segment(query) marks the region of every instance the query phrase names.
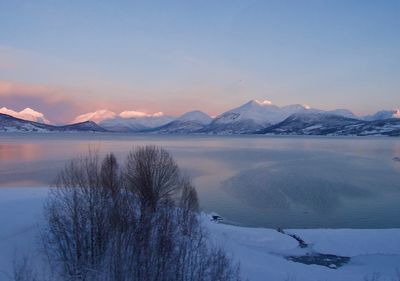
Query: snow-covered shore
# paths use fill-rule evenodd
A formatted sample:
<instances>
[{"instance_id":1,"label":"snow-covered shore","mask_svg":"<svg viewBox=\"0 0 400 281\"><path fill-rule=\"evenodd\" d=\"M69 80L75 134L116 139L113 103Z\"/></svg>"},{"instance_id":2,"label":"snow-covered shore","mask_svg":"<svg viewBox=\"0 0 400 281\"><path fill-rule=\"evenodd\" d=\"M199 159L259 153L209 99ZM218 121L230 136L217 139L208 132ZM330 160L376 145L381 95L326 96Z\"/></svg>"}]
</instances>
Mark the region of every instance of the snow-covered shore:
<instances>
[{"instance_id":1,"label":"snow-covered shore","mask_svg":"<svg viewBox=\"0 0 400 281\"><path fill-rule=\"evenodd\" d=\"M204 222L209 230L212 241L225 248L232 258L240 262L243 278L252 281L284 281L288 280L325 281L350 281L365 280L380 272L381 280L392 280L397 277L396 268L400 269L400 229L367 230L345 229L332 229L290 230L286 232L298 235L309 245L309 249L300 249L297 241L289 236L272 229L241 227L212 222L204 216ZM25 255L35 256L37 250L36 239L40 226L42 206L47 194L47 188L0 188L0 280L9 280L6 274L12 270L12 263L15 258ZM347 256L351 258L350 262L342 267L335 269L317 265L307 265L287 260L284 256L305 254L311 250L320 253Z\"/></svg>"}]
</instances>

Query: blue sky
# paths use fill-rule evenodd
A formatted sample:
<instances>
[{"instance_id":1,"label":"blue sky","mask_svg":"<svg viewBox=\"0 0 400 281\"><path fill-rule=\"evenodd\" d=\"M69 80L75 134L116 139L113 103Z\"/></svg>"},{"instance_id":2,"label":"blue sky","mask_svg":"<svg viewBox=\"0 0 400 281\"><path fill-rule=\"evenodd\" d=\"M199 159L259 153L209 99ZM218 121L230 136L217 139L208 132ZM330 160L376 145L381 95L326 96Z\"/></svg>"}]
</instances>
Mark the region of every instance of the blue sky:
<instances>
[{"instance_id":1,"label":"blue sky","mask_svg":"<svg viewBox=\"0 0 400 281\"><path fill-rule=\"evenodd\" d=\"M12 1L0 0L0 101L0 105L20 109L28 105L57 118L70 118L75 114L106 107L115 110L140 110L150 112L163 111L169 114L177 114L196 108L215 114L252 99L267 99L278 105L297 103L306 104L324 109L347 108L363 114L386 108L400 107L400 1L341 0L211 1L204 0L192 1L58 1L52 0Z\"/></svg>"}]
</instances>

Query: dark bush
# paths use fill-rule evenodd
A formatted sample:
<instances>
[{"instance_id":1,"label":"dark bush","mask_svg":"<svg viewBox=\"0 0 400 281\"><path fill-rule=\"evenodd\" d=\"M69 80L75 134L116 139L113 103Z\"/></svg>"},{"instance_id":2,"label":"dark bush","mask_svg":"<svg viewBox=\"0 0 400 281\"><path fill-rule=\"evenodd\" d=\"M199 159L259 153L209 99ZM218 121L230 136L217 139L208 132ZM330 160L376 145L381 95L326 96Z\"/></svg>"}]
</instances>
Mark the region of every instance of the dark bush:
<instances>
[{"instance_id":1,"label":"dark bush","mask_svg":"<svg viewBox=\"0 0 400 281\"><path fill-rule=\"evenodd\" d=\"M43 244L51 266L60 279L89 281L93 280L116 281L146 280L153 281L194 281L239 280L238 269L221 249L211 246L200 220L197 194L189 180L183 178L176 163L168 152L155 146L144 146L129 153L124 167L120 167L114 155L109 153L101 162L97 153L90 152L88 156L72 161L59 174L56 187L52 190L45 208L47 223L42 236Z\"/></svg>"}]
</instances>

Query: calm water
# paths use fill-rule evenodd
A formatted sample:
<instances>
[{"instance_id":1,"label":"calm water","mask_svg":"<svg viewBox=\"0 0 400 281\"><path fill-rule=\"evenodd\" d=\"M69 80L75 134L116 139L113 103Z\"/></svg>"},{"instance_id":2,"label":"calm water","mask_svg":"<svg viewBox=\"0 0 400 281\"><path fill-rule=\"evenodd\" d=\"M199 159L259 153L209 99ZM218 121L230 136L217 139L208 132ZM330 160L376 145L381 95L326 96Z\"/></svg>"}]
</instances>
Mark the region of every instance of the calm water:
<instances>
[{"instance_id":1,"label":"calm water","mask_svg":"<svg viewBox=\"0 0 400 281\"><path fill-rule=\"evenodd\" d=\"M146 144L154 144L163 146L171 152L185 172L191 176L198 190L202 208L206 211L214 211L231 221L244 225L293 228L400 228L400 162L392 159L400 156L400 138L356 138L240 136L232 137L184 136L140 136L113 134L50 134L46 135L18 134L0 134L0 187L42 186L50 184L59 169L70 159L87 151L89 146L96 147L103 153L114 151L121 160L127 151L136 146Z\"/></svg>"}]
</instances>

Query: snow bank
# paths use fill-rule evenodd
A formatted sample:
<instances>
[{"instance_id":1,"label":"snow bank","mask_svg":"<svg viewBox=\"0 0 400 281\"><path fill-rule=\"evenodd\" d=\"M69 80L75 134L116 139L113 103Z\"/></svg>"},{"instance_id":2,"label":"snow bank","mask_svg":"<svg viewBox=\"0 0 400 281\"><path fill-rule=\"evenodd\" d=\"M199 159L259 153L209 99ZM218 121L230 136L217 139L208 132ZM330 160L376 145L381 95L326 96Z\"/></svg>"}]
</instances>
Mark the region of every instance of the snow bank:
<instances>
[{"instance_id":1,"label":"snow bank","mask_svg":"<svg viewBox=\"0 0 400 281\"><path fill-rule=\"evenodd\" d=\"M316 251L323 253L348 256L352 257L360 255L375 255L379 254L384 255L400 255L400 229L386 229L382 230L378 229L321 229L315 230L292 230L288 232L301 236L307 243L311 243ZM399 270L400 268L400 261L399 263Z\"/></svg>"},{"instance_id":2,"label":"snow bank","mask_svg":"<svg viewBox=\"0 0 400 281\"><path fill-rule=\"evenodd\" d=\"M392 280L396 276L395 269L400 267L400 229L374 230L359 230L347 229L333 230L329 229L303 230L292 230L288 232L296 234L311 245L312 249L321 253L352 256L350 263L338 269L331 269L321 266L296 263L285 259L286 255L304 254L304 249L300 249L297 242L293 238L271 229L240 227L213 222L203 214L202 219L209 231L212 242L224 248L232 258L240 262L243 278L252 281L356 281L363 281L377 272L381 273L381 281ZM28 254L33 256L38 253L36 240L42 219L42 207L48 191L48 188L0 188L0 281L9 280L4 273L11 272L13 258Z\"/></svg>"}]
</instances>

